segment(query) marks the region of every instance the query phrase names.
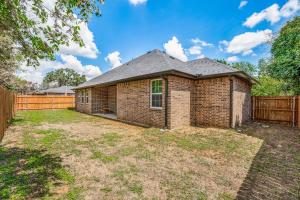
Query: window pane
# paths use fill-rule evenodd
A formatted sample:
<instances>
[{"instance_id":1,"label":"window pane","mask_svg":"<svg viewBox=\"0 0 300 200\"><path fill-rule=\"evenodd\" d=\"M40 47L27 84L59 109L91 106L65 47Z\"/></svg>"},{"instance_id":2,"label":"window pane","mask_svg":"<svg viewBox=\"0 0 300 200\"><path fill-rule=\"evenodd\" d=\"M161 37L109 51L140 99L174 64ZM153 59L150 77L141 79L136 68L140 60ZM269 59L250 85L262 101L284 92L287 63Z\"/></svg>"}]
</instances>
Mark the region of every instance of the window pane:
<instances>
[{"instance_id":1,"label":"window pane","mask_svg":"<svg viewBox=\"0 0 300 200\"><path fill-rule=\"evenodd\" d=\"M162 80L154 80L156 81L152 81L152 93L162 93Z\"/></svg>"},{"instance_id":2,"label":"window pane","mask_svg":"<svg viewBox=\"0 0 300 200\"><path fill-rule=\"evenodd\" d=\"M153 94L152 97L152 105L151 103L152 107L162 107L162 94Z\"/></svg>"}]
</instances>

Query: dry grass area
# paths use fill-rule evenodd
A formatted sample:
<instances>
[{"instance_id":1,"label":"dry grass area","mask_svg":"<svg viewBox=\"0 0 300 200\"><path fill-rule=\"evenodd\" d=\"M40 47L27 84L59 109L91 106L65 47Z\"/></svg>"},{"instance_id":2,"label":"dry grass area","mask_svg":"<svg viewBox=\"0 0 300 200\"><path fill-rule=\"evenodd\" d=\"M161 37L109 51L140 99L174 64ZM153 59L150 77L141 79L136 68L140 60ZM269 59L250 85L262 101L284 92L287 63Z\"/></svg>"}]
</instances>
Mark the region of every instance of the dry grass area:
<instances>
[{"instance_id":1,"label":"dry grass area","mask_svg":"<svg viewBox=\"0 0 300 200\"><path fill-rule=\"evenodd\" d=\"M245 186L248 177L257 153L260 152L265 139L253 134L257 129L265 129L247 127L241 130L247 134L231 130L211 128L197 128L187 127L183 129L168 131L153 128L147 129L66 110L64 111L30 111L18 113L18 117L5 135L0 151L0 199L132 199L234 199L238 197L245 197L245 192L241 186Z\"/></svg>"}]
</instances>

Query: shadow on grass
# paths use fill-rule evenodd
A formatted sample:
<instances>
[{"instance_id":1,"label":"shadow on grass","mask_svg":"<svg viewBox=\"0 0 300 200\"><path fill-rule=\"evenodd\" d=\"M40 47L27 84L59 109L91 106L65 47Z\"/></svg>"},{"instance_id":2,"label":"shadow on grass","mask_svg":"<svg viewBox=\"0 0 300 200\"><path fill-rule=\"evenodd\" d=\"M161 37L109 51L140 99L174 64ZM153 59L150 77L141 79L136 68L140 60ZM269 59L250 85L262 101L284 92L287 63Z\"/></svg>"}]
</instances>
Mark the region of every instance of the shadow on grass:
<instances>
[{"instance_id":1,"label":"shadow on grass","mask_svg":"<svg viewBox=\"0 0 300 200\"><path fill-rule=\"evenodd\" d=\"M18 148L6 148L0 146L0 199L31 199L40 198L49 195L49 190L52 183L60 184L59 180L60 180L59 174L57 172L63 168L61 164L61 159L53 155L48 154L44 151L37 150L33 150Z\"/></svg>"},{"instance_id":2,"label":"shadow on grass","mask_svg":"<svg viewBox=\"0 0 300 200\"><path fill-rule=\"evenodd\" d=\"M238 192L237 199L243 200L256 199L280 199L299 200L300 198L300 131L295 129L278 125L272 125L268 128L264 128L260 126L256 125L256 127L252 124L246 130L247 135L257 137L264 140L263 144L254 159L246 177Z\"/></svg>"}]
</instances>

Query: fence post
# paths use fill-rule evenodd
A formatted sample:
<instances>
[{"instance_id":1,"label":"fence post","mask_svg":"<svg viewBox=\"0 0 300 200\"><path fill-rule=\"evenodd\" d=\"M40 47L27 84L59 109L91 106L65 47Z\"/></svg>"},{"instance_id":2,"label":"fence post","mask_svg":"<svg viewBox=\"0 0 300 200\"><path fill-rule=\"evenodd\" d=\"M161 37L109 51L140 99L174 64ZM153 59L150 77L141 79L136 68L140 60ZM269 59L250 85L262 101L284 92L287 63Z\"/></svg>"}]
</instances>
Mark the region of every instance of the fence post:
<instances>
[{"instance_id":1,"label":"fence post","mask_svg":"<svg viewBox=\"0 0 300 200\"><path fill-rule=\"evenodd\" d=\"M298 128L300 128L300 96L297 96L297 102L298 100L297 104L298 103L297 109L298 117L298 121L297 119L298 123L297 121Z\"/></svg>"},{"instance_id":2,"label":"fence post","mask_svg":"<svg viewBox=\"0 0 300 200\"><path fill-rule=\"evenodd\" d=\"M295 111L296 107L296 96L293 96L292 99L292 127L295 127L295 122L296 124L295 120L296 118L294 117L296 117L295 113L296 115L296 109Z\"/></svg>"}]
</instances>

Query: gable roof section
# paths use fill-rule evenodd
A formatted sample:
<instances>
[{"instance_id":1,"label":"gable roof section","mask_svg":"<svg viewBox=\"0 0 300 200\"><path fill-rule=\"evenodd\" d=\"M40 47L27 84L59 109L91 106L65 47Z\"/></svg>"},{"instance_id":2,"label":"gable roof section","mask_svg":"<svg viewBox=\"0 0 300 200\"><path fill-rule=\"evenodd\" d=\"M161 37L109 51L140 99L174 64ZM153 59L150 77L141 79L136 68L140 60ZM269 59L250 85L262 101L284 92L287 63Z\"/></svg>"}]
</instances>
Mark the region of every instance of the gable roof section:
<instances>
[{"instance_id":1,"label":"gable roof section","mask_svg":"<svg viewBox=\"0 0 300 200\"><path fill-rule=\"evenodd\" d=\"M183 62L159 50L153 50L124 64L105 73L78 86L74 89L84 88L104 84L108 84L112 83L125 81L131 79L136 79L152 75L164 74L170 74L171 72L188 76L195 78L217 75L228 74L233 73L237 73L241 72L226 65L212 60L207 58L200 59L187 62ZM249 76L245 74L245 72L244 75Z\"/></svg>"}]
</instances>

